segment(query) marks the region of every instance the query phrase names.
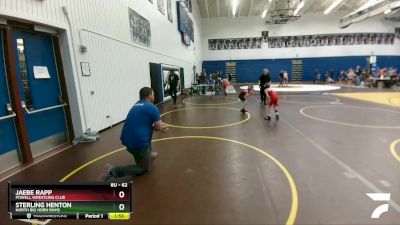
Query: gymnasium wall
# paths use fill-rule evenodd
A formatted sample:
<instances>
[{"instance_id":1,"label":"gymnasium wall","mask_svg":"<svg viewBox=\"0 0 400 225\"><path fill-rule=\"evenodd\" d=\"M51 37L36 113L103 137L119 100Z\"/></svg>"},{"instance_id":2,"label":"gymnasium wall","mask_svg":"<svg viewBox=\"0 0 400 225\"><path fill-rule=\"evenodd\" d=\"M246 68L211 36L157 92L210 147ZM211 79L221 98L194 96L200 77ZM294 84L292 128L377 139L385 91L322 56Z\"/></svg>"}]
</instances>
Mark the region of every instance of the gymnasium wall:
<instances>
[{"instance_id":1,"label":"gymnasium wall","mask_svg":"<svg viewBox=\"0 0 400 225\"><path fill-rule=\"evenodd\" d=\"M367 64L366 58L369 56L348 56L346 57L327 57L305 58L283 59L270 59L248 60L229 60L207 61L203 61L203 68L208 72L221 71L225 74L225 63L230 62L236 62L237 83L243 83L248 82L253 83L258 82L259 77L262 73L263 68L269 68L272 76L273 82L278 82L279 78L278 76L281 69L288 71L290 81L292 77L292 60L302 60L303 64L303 81L313 81L315 68L318 68L323 77L324 73L332 69L335 72L336 76L341 69L355 68L358 65L364 68ZM392 66L400 69L400 56L377 56L377 63L379 67L388 67Z\"/></svg>"},{"instance_id":2,"label":"gymnasium wall","mask_svg":"<svg viewBox=\"0 0 400 225\"><path fill-rule=\"evenodd\" d=\"M193 11L190 15L194 23L194 45L188 47L182 44L181 36L177 28L176 1L172 0L173 24L167 18L167 13L161 14L157 8L157 0L152 3L146 0L61 0L55 1L23 0L0 0L0 18L13 19L38 24L57 29L59 33L64 67L69 95L76 137L87 129L100 130L125 119L126 114L134 102L138 101L138 92L141 87L150 85L150 62L169 64L185 68L185 86L189 86L193 78L193 65L200 71L202 66L201 31L201 24L197 1L193 1ZM128 12L128 6L134 10L150 22L151 30L151 47L146 47L136 43L131 39ZM88 62L90 66L91 76L82 76L80 62ZM79 49L80 44L86 46L87 52L81 53ZM62 6L66 7L70 23L62 10Z\"/></svg>"},{"instance_id":3,"label":"gymnasium wall","mask_svg":"<svg viewBox=\"0 0 400 225\"><path fill-rule=\"evenodd\" d=\"M256 37L261 37L261 31L268 31L270 37L281 36L323 34L348 33L367 33L371 32L376 33L394 33L394 28L400 26L396 23L384 20L383 16L379 16L351 25L343 30L339 26L339 19L344 15L339 13L334 13L326 16L321 13L310 13L303 15L299 20L282 25L266 25L265 20L260 17L219 18L206 19L202 19L203 27L203 37L202 41L203 53L203 57L204 61L224 60L272 59L281 59L327 57L358 56L371 55L371 54L389 56L400 55L400 42L397 38L394 45L356 45L334 46L301 47L289 48L268 48L267 44L263 43L261 49L211 50L208 49L208 39L231 38Z\"/></svg>"},{"instance_id":4,"label":"gymnasium wall","mask_svg":"<svg viewBox=\"0 0 400 225\"><path fill-rule=\"evenodd\" d=\"M341 29L338 25L339 19L344 15L337 12L325 17L322 13L311 13L303 15L299 20L283 25L266 25L265 20L260 17L250 17L207 19L202 19L203 25L203 67L207 72L222 71L225 73L225 62L237 62L237 82L256 82L265 67L269 68L273 76L274 81L278 81L278 74L281 69L288 70L291 79L292 60L303 60L303 81L312 81L315 68L318 68L322 74L326 71L332 69L337 72L341 69L347 69L358 65L362 66L366 66L366 58L372 54L378 55L378 67L391 66L400 67L400 41L396 38L394 45L356 45L334 46L303 47L287 48L268 48L267 44L263 43L261 49L211 50L208 49L208 39L228 38L261 37L261 31L268 31L270 37L277 36L305 35L316 34L384 32L394 33L394 29L398 24L384 20L383 16L376 17L351 25L345 29Z\"/></svg>"}]
</instances>

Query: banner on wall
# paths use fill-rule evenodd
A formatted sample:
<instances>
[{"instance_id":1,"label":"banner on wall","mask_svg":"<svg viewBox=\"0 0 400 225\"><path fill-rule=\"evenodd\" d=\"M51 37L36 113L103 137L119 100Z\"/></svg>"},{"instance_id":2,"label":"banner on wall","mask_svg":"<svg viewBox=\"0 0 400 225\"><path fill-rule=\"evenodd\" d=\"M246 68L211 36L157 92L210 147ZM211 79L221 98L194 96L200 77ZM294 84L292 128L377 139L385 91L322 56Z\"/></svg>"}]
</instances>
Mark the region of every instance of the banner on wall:
<instances>
[{"instance_id":1,"label":"banner on wall","mask_svg":"<svg viewBox=\"0 0 400 225\"><path fill-rule=\"evenodd\" d=\"M393 45L394 43L395 33L349 33L347 34L328 34L312 35L290 36L268 37L268 47L271 48L303 47L324 46L329 46L352 45L368 45L372 44L385 45Z\"/></svg>"},{"instance_id":2,"label":"banner on wall","mask_svg":"<svg viewBox=\"0 0 400 225\"><path fill-rule=\"evenodd\" d=\"M182 41L185 45L189 46L190 45L190 41L194 42L194 27L193 22L190 17L188 13L187 13L183 4L179 1L176 2L177 6L177 15L178 29L181 33Z\"/></svg>"},{"instance_id":3,"label":"banner on wall","mask_svg":"<svg viewBox=\"0 0 400 225\"><path fill-rule=\"evenodd\" d=\"M240 38L210 39L208 39L208 49L211 50L246 49L260 49L263 42L268 44L268 48L280 48L303 47L328 46L355 45L368 45L372 44L385 45L394 45L394 37L400 38L400 28L396 28L396 33L358 33L336 34L301 35L297 36L286 36L268 37L268 31L262 31L262 37Z\"/></svg>"},{"instance_id":4,"label":"banner on wall","mask_svg":"<svg viewBox=\"0 0 400 225\"><path fill-rule=\"evenodd\" d=\"M151 44L151 35L150 22L139 14L130 8L128 8L130 27L130 31L133 41L146 46L149 47Z\"/></svg>"},{"instance_id":5,"label":"banner on wall","mask_svg":"<svg viewBox=\"0 0 400 225\"><path fill-rule=\"evenodd\" d=\"M262 42L262 38L258 37L253 37L249 38L238 38L218 39L210 39L208 40L208 44L209 50L219 50L240 49L260 49L261 47Z\"/></svg>"},{"instance_id":6,"label":"banner on wall","mask_svg":"<svg viewBox=\"0 0 400 225\"><path fill-rule=\"evenodd\" d=\"M184 3L186 7L189 11L190 12L192 12L192 0L184 0Z\"/></svg>"},{"instance_id":7,"label":"banner on wall","mask_svg":"<svg viewBox=\"0 0 400 225\"><path fill-rule=\"evenodd\" d=\"M164 0L157 0L157 5L158 9L161 13L165 15L165 4Z\"/></svg>"},{"instance_id":8,"label":"banner on wall","mask_svg":"<svg viewBox=\"0 0 400 225\"><path fill-rule=\"evenodd\" d=\"M171 0L167 0L167 13L168 19L172 24L173 20L172 7L172 5Z\"/></svg>"}]
</instances>

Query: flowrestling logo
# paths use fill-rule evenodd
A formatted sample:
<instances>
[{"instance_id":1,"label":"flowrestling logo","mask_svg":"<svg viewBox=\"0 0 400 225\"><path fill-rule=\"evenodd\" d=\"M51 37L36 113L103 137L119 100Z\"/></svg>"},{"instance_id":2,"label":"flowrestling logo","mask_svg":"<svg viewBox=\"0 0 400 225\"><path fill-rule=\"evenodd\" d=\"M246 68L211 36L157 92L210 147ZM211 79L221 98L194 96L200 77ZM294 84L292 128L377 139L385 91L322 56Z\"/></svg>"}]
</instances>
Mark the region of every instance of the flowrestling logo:
<instances>
[{"instance_id":1,"label":"flowrestling logo","mask_svg":"<svg viewBox=\"0 0 400 225\"><path fill-rule=\"evenodd\" d=\"M392 195L389 193L366 193L367 196L373 200L379 202L384 202L386 203L379 206L372 212L371 217L371 218L376 219L380 218L380 217L383 213L388 212L389 208L390 195Z\"/></svg>"}]
</instances>

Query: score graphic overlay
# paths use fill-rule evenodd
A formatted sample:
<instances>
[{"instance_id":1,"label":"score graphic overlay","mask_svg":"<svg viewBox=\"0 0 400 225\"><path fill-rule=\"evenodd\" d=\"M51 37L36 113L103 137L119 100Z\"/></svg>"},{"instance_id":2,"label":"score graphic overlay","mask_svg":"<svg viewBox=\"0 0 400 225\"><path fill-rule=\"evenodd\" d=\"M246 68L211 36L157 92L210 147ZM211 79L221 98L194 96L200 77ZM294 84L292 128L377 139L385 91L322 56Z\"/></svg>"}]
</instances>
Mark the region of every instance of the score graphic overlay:
<instances>
[{"instance_id":1,"label":"score graphic overlay","mask_svg":"<svg viewBox=\"0 0 400 225\"><path fill-rule=\"evenodd\" d=\"M9 201L8 209L11 219L99 219L122 220L126 220L130 219L130 214L132 213L131 190L132 183L112 183L108 184L100 183L72 184L30 184L9 182L8 186L9 196Z\"/></svg>"}]
</instances>

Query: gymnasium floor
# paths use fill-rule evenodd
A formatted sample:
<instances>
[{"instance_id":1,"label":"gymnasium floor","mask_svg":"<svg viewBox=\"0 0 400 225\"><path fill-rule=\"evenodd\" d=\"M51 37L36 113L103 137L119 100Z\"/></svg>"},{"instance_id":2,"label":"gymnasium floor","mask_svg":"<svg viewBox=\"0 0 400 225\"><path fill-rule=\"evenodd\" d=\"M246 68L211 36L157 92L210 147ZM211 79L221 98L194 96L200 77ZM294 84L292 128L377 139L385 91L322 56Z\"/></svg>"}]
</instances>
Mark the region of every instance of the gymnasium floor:
<instances>
[{"instance_id":1,"label":"gymnasium floor","mask_svg":"<svg viewBox=\"0 0 400 225\"><path fill-rule=\"evenodd\" d=\"M166 224L400 224L400 92L386 90L345 88L328 94L280 94L279 110L280 120L264 121L265 106L259 104L259 95L254 95L249 99L248 114L242 115L239 111L241 106L235 95L198 97L193 95L175 107L169 102L159 105L163 121L171 125L167 134L154 134L153 150L159 152L159 156L153 163L151 173L134 179L133 215L131 220L123 222L99 221L60 221L52 220L48 224ZM11 221L7 213L7 181L53 182L57 181L68 182L95 181L101 169L107 162L118 165L130 163L132 159L119 142L121 124L103 132L97 142L74 146L34 165L2 181L0 191L0 224L28 224L18 221ZM391 193L389 210L378 219L370 219L372 212L384 202L374 202L365 193Z\"/></svg>"}]
</instances>

